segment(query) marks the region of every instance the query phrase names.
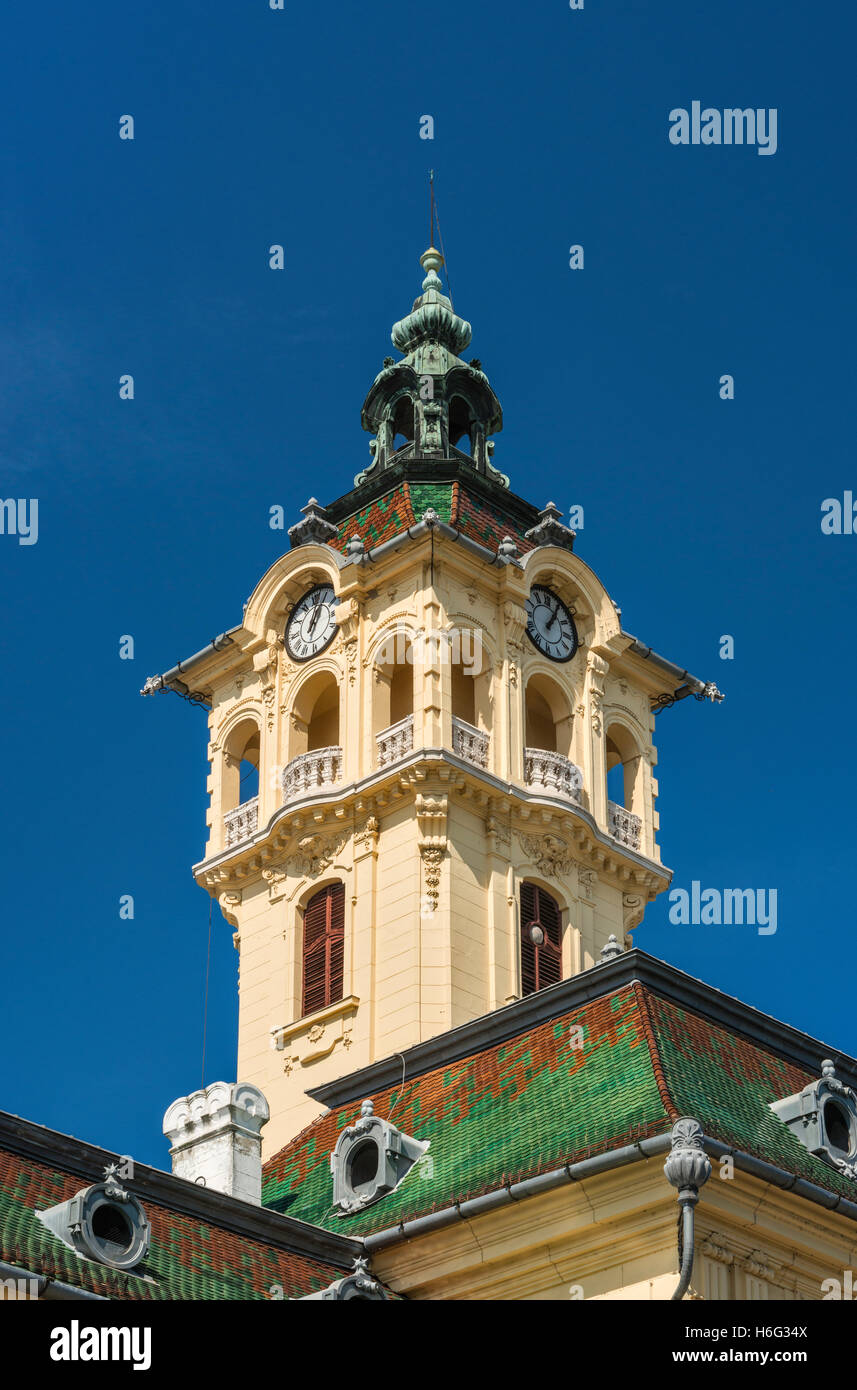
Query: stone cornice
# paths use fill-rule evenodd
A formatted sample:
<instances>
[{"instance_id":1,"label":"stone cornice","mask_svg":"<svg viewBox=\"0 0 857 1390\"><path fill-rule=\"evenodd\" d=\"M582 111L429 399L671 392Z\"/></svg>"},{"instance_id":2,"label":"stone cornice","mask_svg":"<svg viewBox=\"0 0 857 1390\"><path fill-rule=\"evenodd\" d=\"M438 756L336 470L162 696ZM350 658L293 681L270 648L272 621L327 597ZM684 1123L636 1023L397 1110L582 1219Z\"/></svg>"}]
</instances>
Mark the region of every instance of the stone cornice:
<instances>
[{"instance_id":1,"label":"stone cornice","mask_svg":"<svg viewBox=\"0 0 857 1390\"><path fill-rule=\"evenodd\" d=\"M306 1092L312 1098L332 1109L372 1096L401 1080L403 1060L407 1080L508 1041L527 1030L628 985L638 983L673 1002L707 1018L816 1075L825 1056L836 1060L837 1075L847 1084L857 1088L857 1060L703 982L635 948L611 960L410 1048L407 1052L383 1060Z\"/></svg>"},{"instance_id":2,"label":"stone cornice","mask_svg":"<svg viewBox=\"0 0 857 1390\"><path fill-rule=\"evenodd\" d=\"M242 1201L134 1161L134 1178L127 1180L128 1188L145 1204L147 1199L160 1206L262 1243L323 1261L350 1271L355 1257L362 1253L362 1242L294 1219L266 1208ZM119 1155L5 1112L0 1112L0 1148L80 1177L84 1186L103 1179L105 1166L117 1160Z\"/></svg>"},{"instance_id":3,"label":"stone cornice","mask_svg":"<svg viewBox=\"0 0 857 1390\"><path fill-rule=\"evenodd\" d=\"M400 761L349 784L338 784L317 794L293 800L276 810L265 828L240 844L193 865L194 877L210 889L221 891L225 882L233 877L245 877L258 856L260 867L282 853L285 842L293 834L287 823L297 817L304 827L310 820L319 825L315 815L323 806L333 814L331 824L345 826L347 807L359 804L363 812L374 797L399 798L418 789L427 780L442 781L458 792L466 788L485 804L499 797L509 797L511 815L527 822L536 809L566 823L574 839L569 851L578 858L592 857L600 874L618 873L621 878L661 891L673 877L670 869L622 845L600 829L589 811L572 801L538 792L505 780L441 747L416 749ZM539 823L543 831L550 823L551 817Z\"/></svg>"}]
</instances>

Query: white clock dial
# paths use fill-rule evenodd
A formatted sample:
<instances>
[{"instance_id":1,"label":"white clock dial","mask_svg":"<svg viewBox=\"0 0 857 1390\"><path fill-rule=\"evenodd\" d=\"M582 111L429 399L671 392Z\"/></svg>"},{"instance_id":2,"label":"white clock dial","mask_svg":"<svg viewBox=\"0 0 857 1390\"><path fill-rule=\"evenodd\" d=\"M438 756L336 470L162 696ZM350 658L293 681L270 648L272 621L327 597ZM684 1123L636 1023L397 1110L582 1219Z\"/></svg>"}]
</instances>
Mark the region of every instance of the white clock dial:
<instances>
[{"instance_id":1,"label":"white clock dial","mask_svg":"<svg viewBox=\"0 0 857 1390\"><path fill-rule=\"evenodd\" d=\"M526 602L528 636L540 652L552 660L560 662L569 660L578 648L578 636L572 614L560 598L551 590L542 586L534 586Z\"/></svg>"},{"instance_id":2,"label":"white clock dial","mask_svg":"<svg viewBox=\"0 0 857 1390\"><path fill-rule=\"evenodd\" d=\"M306 661L319 654L332 640L336 631L335 609L337 601L331 584L318 585L306 593L294 607L287 621L285 638L287 650L295 661Z\"/></svg>"}]
</instances>

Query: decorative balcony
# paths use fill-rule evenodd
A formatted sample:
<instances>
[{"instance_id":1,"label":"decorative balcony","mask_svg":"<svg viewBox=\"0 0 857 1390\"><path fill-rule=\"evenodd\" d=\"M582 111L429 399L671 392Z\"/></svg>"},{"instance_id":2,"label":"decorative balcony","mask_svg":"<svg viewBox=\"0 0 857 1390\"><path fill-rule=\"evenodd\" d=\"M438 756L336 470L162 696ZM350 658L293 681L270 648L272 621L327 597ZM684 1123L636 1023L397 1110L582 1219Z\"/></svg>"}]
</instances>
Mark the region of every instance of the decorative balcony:
<instances>
[{"instance_id":1,"label":"decorative balcony","mask_svg":"<svg viewBox=\"0 0 857 1390\"><path fill-rule=\"evenodd\" d=\"M608 825L610 833L618 842L634 850L639 850L641 837L641 818L615 802L608 801Z\"/></svg>"},{"instance_id":2,"label":"decorative balcony","mask_svg":"<svg viewBox=\"0 0 857 1390\"><path fill-rule=\"evenodd\" d=\"M533 748L524 748L524 778L526 786L552 794L580 803L583 783L582 771L566 757L555 752Z\"/></svg>"},{"instance_id":3,"label":"decorative balcony","mask_svg":"<svg viewBox=\"0 0 857 1390\"><path fill-rule=\"evenodd\" d=\"M224 817L225 847L229 848L247 839L256 832L258 824L258 796L243 803L233 810L226 813Z\"/></svg>"},{"instance_id":4,"label":"decorative balcony","mask_svg":"<svg viewBox=\"0 0 857 1390\"><path fill-rule=\"evenodd\" d=\"M452 717L452 733L453 751L459 756L479 767L485 769L488 764L489 736L460 718Z\"/></svg>"},{"instance_id":5,"label":"decorative balcony","mask_svg":"<svg viewBox=\"0 0 857 1390\"><path fill-rule=\"evenodd\" d=\"M284 767L282 773L282 791L284 804L300 795L314 792L338 782L342 776L343 755L341 746L330 746L305 753L295 758Z\"/></svg>"},{"instance_id":6,"label":"decorative balcony","mask_svg":"<svg viewBox=\"0 0 857 1390\"><path fill-rule=\"evenodd\" d=\"M413 749L413 732L414 716L411 714L376 735L378 765L381 769L397 762Z\"/></svg>"}]
</instances>

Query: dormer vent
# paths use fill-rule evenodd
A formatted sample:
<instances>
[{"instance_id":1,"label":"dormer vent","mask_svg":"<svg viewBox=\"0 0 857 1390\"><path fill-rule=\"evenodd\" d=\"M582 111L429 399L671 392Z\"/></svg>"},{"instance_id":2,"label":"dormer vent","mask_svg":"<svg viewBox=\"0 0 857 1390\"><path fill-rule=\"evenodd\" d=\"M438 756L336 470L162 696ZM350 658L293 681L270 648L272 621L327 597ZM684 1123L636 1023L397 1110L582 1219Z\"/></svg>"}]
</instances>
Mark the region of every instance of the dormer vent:
<instances>
[{"instance_id":1,"label":"dormer vent","mask_svg":"<svg viewBox=\"0 0 857 1390\"><path fill-rule=\"evenodd\" d=\"M116 1165L107 1165L104 1181L80 1190L69 1200L36 1214L37 1218L68 1247L83 1257L122 1271L132 1271L147 1255L149 1244L149 1224L141 1204L116 1181Z\"/></svg>"},{"instance_id":2,"label":"dormer vent","mask_svg":"<svg viewBox=\"0 0 857 1390\"><path fill-rule=\"evenodd\" d=\"M368 1206L396 1188L415 1164L429 1148L429 1143L419 1141L401 1132L397 1127L375 1115L372 1100L363 1101L360 1118L340 1134L330 1160L334 1191L334 1205L339 1208L340 1215L349 1215Z\"/></svg>"},{"instance_id":3,"label":"dormer vent","mask_svg":"<svg viewBox=\"0 0 857 1390\"><path fill-rule=\"evenodd\" d=\"M854 1091L837 1078L833 1061L826 1058L822 1063L822 1077L794 1095L772 1103L770 1107L789 1127L805 1148L851 1178L857 1179L857 1098Z\"/></svg>"}]
</instances>

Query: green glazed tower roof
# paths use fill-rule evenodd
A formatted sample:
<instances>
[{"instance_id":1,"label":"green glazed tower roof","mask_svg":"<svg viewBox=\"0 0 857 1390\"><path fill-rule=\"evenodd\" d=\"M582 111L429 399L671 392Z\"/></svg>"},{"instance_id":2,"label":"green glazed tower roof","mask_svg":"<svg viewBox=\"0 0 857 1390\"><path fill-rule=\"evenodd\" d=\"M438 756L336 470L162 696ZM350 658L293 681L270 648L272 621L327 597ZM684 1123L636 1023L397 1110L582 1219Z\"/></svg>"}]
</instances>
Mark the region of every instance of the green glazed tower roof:
<instances>
[{"instance_id":1,"label":"green glazed tower roof","mask_svg":"<svg viewBox=\"0 0 857 1390\"><path fill-rule=\"evenodd\" d=\"M807 1151L769 1104L799 1091L813 1079L810 1071L729 1026L661 995L648 985L633 981L573 1008L557 1008L556 1016L498 1044L434 1067L404 1084L387 1085L372 1095L376 1114L386 1117L395 1106L395 1125L415 1139L430 1142L431 1164L417 1164L396 1190L356 1215L342 1218L331 1212L330 1154L341 1130L359 1115L359 1100L333 1107L265 1164L263 1202L295 1217L354 1234L369 1235L527 1179L668 1132L679 1115L695 1116L707 1136L852 1202L857 1195L855 1182ZM562 996L563 985L542 992Z\"/></svg>"}]
</instances>

